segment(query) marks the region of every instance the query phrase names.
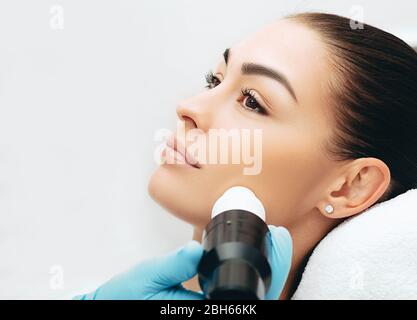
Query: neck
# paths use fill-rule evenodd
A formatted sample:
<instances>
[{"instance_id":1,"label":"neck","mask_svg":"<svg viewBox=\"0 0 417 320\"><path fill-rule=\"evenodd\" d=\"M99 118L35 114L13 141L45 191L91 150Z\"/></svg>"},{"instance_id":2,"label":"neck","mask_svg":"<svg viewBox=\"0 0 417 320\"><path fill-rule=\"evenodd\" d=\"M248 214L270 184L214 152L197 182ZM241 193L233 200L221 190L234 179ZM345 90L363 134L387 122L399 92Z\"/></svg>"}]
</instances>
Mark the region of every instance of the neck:
<instances>
[{"instance_id":1,"label":"neck","mask_svg":"<svg viewBox=\"0 0 417 320\"><path fill-rule=\"evenodd\" d=\"M187 289L195 291L201 291L201 289L198 281L198 277L197 275L192 278L188 280L183 283L183 286ZM202 241L203 228L199 227L194 227L193 235L192 240L195 240L201 243Z\"/></svg>"},{"instance_id":2,"label":"neck","mask_svg":"<svg viewBox=\"0 0 417 320\"><path fill-rule=\"evenodd\" d=\"M195 240L201 243L202 241L203 228L199 227L194 227L192 240Z\"/></svg>"},{"instance_id":3,"label":"neck","mask_svg":"<svg viewBox=\"0 0 417 320\"><path fill-rule=\"evenodd\" d=\"M300 240L300 238L295 230L289 230L292 237L293 245L293 254L291 264L291 266L286 282L282 291L279 298L281 300L289 300L292 296L297 288L299 281L300 275L303 271L304 265L303 261L307 254L308 250L303 244Z\"/></svg>"},{"instance_id":4,"label":"neck","mask_svg":"<svg viewBox=\"0 0 417 320\"><path fill-rule=\"evenodd\" d=\"M297 288L306 264L312 252L321 239L331 231L335 226L341 222L339 219L329 219L316 212L311 212L307 215L305 215L302 223L296 223L293 225L287 227L291 235L293 244L293 253L291 266L286 283L280 296L280 300L286 300L291 299Z\"/></svg>"}]
</instances>

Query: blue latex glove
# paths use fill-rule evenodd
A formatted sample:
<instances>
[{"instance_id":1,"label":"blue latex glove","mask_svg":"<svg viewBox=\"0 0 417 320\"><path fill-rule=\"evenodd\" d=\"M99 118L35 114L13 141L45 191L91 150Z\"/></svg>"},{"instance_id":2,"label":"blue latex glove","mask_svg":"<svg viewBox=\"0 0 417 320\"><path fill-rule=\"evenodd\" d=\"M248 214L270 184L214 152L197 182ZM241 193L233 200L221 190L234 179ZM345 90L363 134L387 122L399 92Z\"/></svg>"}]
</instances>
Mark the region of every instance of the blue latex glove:
<instances>
[{"instance_id":1,"label":"blue latex glove","mask_svg":"<svg viewBox=\"0 0 417 320\"><path fill-rule=\"evenodd\" d=\"M270 289L266 295L266 300L277 300L279 297L283 289L286 282L291 265L292 257L292 239L290 233L286 228L269 225L269 238L271 249L268 259L270 263L272 271L272 276Z\"/></svg>"},{"instance_id":2,"label":"blue latex glove","mask_svg":"<svg viewBox=\"0 0 417 320\"><path fill-rule=\"evenodd\" d=\"M118 299L129 300L146 300L150 299L159 300L201 300L205 298L202 292L195 292L185 289L181 284L197 275L197 267L203 253L203 249L200 243L196 241L190 241L188 244L165 256L154 258L138 264L129 270L114 277L91 293L74 297L74 299L87 300L92 300L96 299L105 300L114 300ZM291 264L292 250L292 240L288 230L283 227L277 227L269 225L269 244L271 249L268 258L270 262L272 270L272 275L271 286L266 296L266 300L274 300L278 299L286 281Z\"/></svg>"}]
</instances>

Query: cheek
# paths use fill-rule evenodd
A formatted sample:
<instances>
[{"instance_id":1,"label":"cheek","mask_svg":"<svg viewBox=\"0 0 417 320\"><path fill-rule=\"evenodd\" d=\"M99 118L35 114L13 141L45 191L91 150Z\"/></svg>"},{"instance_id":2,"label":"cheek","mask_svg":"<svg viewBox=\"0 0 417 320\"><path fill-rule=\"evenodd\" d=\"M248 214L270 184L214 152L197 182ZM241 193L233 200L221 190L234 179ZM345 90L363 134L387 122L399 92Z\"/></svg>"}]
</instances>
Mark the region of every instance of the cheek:
<instances>
[{"instance_id":1,"label":"cheek","mask_svg":"<svg viewBox=\"0 0 417 320\"><path fill-rule=\"evenodd\" d=\"M317 186L325 168L318 148L314 148L311 142L304 140L295 141L287 138L281 141L265 141L263 153L262 170L257 178L257 187L260 193L261 199L265 206L267 213L267 222L278 225L286 225L297 219L295 213L304 211L311 203L307 199L312 192Z\"/></svg>"}]
</instances>

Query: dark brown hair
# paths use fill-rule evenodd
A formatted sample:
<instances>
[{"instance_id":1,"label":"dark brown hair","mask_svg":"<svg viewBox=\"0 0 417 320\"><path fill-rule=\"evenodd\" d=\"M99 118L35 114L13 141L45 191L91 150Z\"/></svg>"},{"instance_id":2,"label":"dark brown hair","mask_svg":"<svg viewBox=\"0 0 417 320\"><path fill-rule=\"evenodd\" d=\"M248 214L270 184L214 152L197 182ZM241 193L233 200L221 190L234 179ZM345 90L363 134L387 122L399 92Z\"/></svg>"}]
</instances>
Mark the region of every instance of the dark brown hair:
<instances>
[{"instance_id":1,"label":"dark brown hair","mask_svg":"<svg viewBox=\"0 0 417 320\"><path fill-rule=\"evenodd\" d=\"M319 13L302 13L286 17L303 24L317 32L327 47L334 71L329 86L331 101L330 107L334 109L331 113L336 123L333 137L327 144L327 149L335 160L346 160L367 157L374 157L380 159L389 167L391 175L391 185L377 203L390 199L410 189L417 187L417 53L408 44L391 34L367 24L363 24L363 28L353 29L349 18L331 14Z\"/></svg>"}]
</instances>

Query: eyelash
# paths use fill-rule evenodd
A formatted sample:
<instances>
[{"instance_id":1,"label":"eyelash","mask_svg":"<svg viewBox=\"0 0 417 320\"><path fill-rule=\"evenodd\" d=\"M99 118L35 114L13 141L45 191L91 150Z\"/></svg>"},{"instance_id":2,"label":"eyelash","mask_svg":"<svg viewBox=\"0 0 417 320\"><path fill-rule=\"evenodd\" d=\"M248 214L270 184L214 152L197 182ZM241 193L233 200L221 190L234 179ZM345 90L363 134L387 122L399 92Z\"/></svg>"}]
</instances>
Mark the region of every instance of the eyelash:
<instances>
[{"instance_id":1,"label":"eyelash","mask_svg":"<svg viewBox=\"0 0 417 320\"><path fill-rule=\"evenodd\" d=\"M268 114L266 110L258 101L258 99L256 99L255 95L251 89L246 88L242 88L241 91L243 98L239 98L238 102L243 102L246 98L250 99L256 104L257 112L255 109L248 107L244 105L243 107L251 112L255 112L260 114L262 115L266 115ZM215 76L213 72L209 71L205 76L207 84L205 87L209 89L211 89L215 87L221 83L221 82L217 76Z\"/></svg>"}]
</instances>

